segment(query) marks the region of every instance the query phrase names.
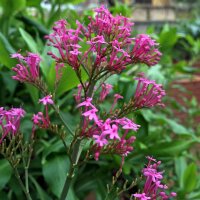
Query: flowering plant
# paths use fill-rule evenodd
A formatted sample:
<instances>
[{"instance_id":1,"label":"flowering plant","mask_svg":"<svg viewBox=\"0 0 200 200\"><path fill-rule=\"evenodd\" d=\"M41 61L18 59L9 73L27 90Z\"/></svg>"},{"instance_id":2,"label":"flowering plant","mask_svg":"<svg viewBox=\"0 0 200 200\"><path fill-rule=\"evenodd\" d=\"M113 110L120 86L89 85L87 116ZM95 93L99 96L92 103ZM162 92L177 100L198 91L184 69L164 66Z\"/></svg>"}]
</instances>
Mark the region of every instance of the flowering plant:
<instances>
[{"instance_id":1,"label":"flowering plant","mask_svg":"<svg viewBox=\"0 0 200 200\"><path fill-rule=\"evenodd\" d=\"M70 167L60 196L60 200L64 200L68 194L74 175L82 162L86 162L91 159L100 160L102 155L119 155L121 158L121 165L117 173L114 175L112 184L108 188L107 194L105 194L105 199L112 199L121 195L124 191L129 190L137 183L133 181L128 188L126 183L121 190L115 189L115 185L122 171L126 156L132 153L137 130L141 127L135 123L133 119L128 118L128 114L144 108L150 108L158 105L163 107L162 99L165 95L162 85L158 84L153 80L150 80L142 73L135 78L137 85L134 95L130 98L128 103L122 103L123 96L116 94L113 95L113 102L108 110L101 107L111 93L113 86L105 81L114 74L119 74L126 69L127 65L132 65L138 63L143 63L151 67L159 62L161 54L158 49L158 43L147 35L141 34L131 38L131 33L133 25L127 18L120 15L114 16L103 6L95 9L95 18L89 17L90 22L86 27L77 21L77 29L70 28L66 20L60 20L56 22L52 33L46 36L49 45L56 50L47 52L55 62L55 70L56 78L52 95L48 89L40 72L40 63L41 59L39 55L34 53L28 53L26 57L17 52L11 56L20 62L12 69L16 73L12 78L23 83L27 83L36 87L41 92L42 98L38 100L45 108L44 112L39 112L33 115L32 120L33 124L31 136L28 141L25 141L20 130L20 120L25 115L25 111L21 108L11 108L9 111L4 108L0 108L0 114L1 138L0 142L1 148L1 153L10 163L27 199L32 199L29 189L29 180L28 171L31 161L32 154L34 146L37 141L37 129L44 129L53 132L59 137L63 144L70 161ZM80 114L80 120L76 130L72 130L68 122L64 118L56 102L56 92L63 74L66 69L66 64L73 69L80 83L74 96L77 110ZM161 183L163 173L156 171L161 162L148 156L149 163L143 170L143 174L146 178L145 187L129 198L144 199L168 199L177 195L173 192L168 195L165 192L167 186ZM20 177L18 168L22 160L25 170L24 181ZM49 112L54 112L62 124L51 121ZM83 149L89 141L86 155L83 155ZM83 73L87 74L87 80L83 79ZM120 109L116 106L122 101ZM82 48L84 43L87 48Z\"/></svg>"}]
</instances>

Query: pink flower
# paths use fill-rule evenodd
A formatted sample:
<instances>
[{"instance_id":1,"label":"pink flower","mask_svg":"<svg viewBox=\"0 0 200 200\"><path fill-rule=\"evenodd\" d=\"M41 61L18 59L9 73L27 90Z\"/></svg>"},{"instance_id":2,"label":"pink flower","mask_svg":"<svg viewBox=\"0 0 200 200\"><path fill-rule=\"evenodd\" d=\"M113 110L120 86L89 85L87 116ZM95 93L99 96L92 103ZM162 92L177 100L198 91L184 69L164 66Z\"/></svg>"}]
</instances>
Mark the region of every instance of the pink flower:
<instances>
[{"instance_id":1,"label":"pink flower","mask_svg":"<svg viewBox=\"0 0 200 200\"><path fill-rule=\"evenodd\" d=\"M84 116L89 118L89 120L92 120L97 121L98 119L97 114L96 116L96 112L99 111L95 108L92 109L81 114Z\"/></svg>"},{"instance_id":2,"label":"pink flower","mask_svg":"<svg viewBox=\"0 0 200 200\"><path fill-rule=\"evenodd\" d=\"M27 57L23 57L22 55L18 53L12 54L11 58L15 58L19 59L20 63L21 64L17 64L12 70L17 73L16 74L15 76L12 76L12 78L21 82L27 82L31 83L37 81L35 80L39 78L39 64L41 60L41 59L39 56L39 55L32 53L29 52Z\"/></svg>"},{"instance_id":3,"label":"pink flower","mask_svg":"<svg viewBox=\"0 0 200 200\"><path fill-rule=\"evenodd\" d=\"M52 95L48 95L46 96L41 99L39 99L39 102L43 104L44 105L50 104L54 104L53 100L52 99Z\"/></svg>"},{"instance_id":4,"label":"pink flower","mask_svg":"<svg viewBox=\"0 0 200 200\"><path fill-rule=\"evenodd\" d=\"M19 108L13 108L9 110L5 110L2 106L0 109L0 125L2 132L1 138L0 140L0 144L1 144L3 140L6 136L10 134L12 135L16 135L19 131L21 118L24 117L25 111L23 109Z\"/></svg>"},{"instance_id":5,"label":"pink flower","mask_svg":"<svg viewBox=\"0 0 200 200\"><path fill-rule=\"evenodd\" d=\"M145 63L150 66L157 64L160 59L161 55L162 55L158 50L156 47L159 45L147 35L145 34L139 34L135 39L135 44L133 49L131 53L131 54L136 61L143 63Z\"/></svg>"},{"instance_id":6,"label":"pink flower","mask_svg":"<svg viewBox=\"0 0 200 200\"><path fill-rule=\"evenodd\" d=\"M94 107L91 102L92 102L92 98L88 97L86 100L76 106L79 107L83 107L81 106L89 107L89 106L94 108Z\"/></svg>"},{"instance_id":7,"label":"pink flower","mask_svg":"<svg viewBox=\"0 0 200 200\"><path fill-rule=\"evenodd\" d=\"M139 81L138 82L134 97L134 106L137 108L148 107L152 107L156 105L160 105L163 106L162 102L161 104L162 97L166 96L165 95L165 91L162 89L162 85L158 84L156 84L154 80L149 80L142 75L143 76L135 79Z\"/></svg>"},{"instance_id":8,"label":"pink flower","mask_svg":"<svg viewBox=\"0 0 200 200\"><path fill-rule=\"evenodd\" d=\"M95 143L99 145L100 147L104 147L103 146L108 144L108 143L107 139L106 139L104 134L100 134L102 135L94 135L93 138L95 139Z\"/></svg>"},{"instance_id":9,"label":"pink flower","mask_svg":"<svg viewBox=\"0 0 200 200\"><path fill-rule=\"evenodd\" d=\"M138 193L134 194L133 196L140 200L147 200L152 198L148 197L147 197L145 193L140 194Z\"/></svg>"},{"instance_id":10,"label":"pink flower","mask_svg":"<svg viewBox=\"0 0 200 200\"><path fill-rule=\"evenodd\" d=\"M103 134L108 134L111 140L112 139L116 139L120 140L120 138L118 134L118 126L114 124L113 123L112 127L111 127L107 130L103 131L102 135Z\"/></svg>"},{"instance_id":11,"label":"pink flower","mask_svg":"<svg viewBox=\"0 0 200 200\"><path fill-rule=\"evenodd\" d=\"M161 180L163 179L163 175L162 177L163 172L159 172L158 169L158 168L161 163L160 161L157 162L156 160L151 157L147 157L149 161L147 166L143 170L143 174L146 178L146 180L143 191L143 194L134 194L135 197L142 199L144 195L150 197L150 199L159 199L166 200L170 198L171 197L175 197L176 195L177 194L173 192L169 195L168 195L163 191L169 188L165 185L161 184ZM152 163L153 161L153 165Z\"/></svg>"},{"instance_id":12,"label":"pink flower","mask_svg":"<svg viewBox=\"0 0 200 200\"><path fill-rule=\"evenodd\" d=\"M100 95L100 101L102 102L110 92L113 87L111 84L110 84L105 83L101 85L102 89Z\"/></svg>"}]
</instances>

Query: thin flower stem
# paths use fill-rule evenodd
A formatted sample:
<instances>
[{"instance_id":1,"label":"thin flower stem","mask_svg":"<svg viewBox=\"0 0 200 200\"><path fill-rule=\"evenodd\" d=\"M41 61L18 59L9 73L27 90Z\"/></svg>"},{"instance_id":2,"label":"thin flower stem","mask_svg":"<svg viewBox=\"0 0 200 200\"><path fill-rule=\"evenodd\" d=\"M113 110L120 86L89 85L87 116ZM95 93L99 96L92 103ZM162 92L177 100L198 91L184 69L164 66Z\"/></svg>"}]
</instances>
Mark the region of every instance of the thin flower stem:
<instances>
[{"instance_id":1,"label":"thin flower stem","mask_svg":"<svg viewBox=\"0 0 200 200\"><path fill-rule=\"evenodd\" d=\"M64 125L69 133L73 136L74 136L74 133L65 121L62 116L60 112L59 111L58 107L54 104L52 106L56 113L57 114Z\"/></svg>"},{"instance_id":2,"label":"thin flower stem","mask_svg":"<svg viewBox=\"0 0 200 200\"><path fill-rule=\"evenodd\" d=\"M71 183L72 180L74 175L75 167L72 162L70 165L70 167L69 172L66 178L64 186L62 192L60 200L65 200L70 187Z\"/></svg>"},{"instance_id":3,"label":"thin flower stem","mask_svg":"<svg viewBox=\"0 0 200 200\"><path fill-rule=\"evenodd\" d=\"M29 189L28 192L22 181L19 174L17 169L16 168L12 168L14 169L14 173L19 183L21 188L22 188L23 191L26 196L26 199L28 200L32 200L31 195L30 197Z\"/></svg>"},{"instance_id":4,"label":"thin flower stem","mask_svg":"<svg viewBox=\"0 0 200 200\"><path fill-rule=\"evenodd\" d=\"M71 183L73 179L75 169L77 165L82 151L83 145L81 145L82 139L83 138L78 137L77 139L75 135L75 137L74 140L71 142L75 141L73 145L71 146L72 150L72 155L70 159L70 168L66 178L65 182L61 195L60 200L65 200L67 196ZM94 80L94 83L93 81L88 89L88 93L87 97L93 96L92 95L96 82ZM82 119L80 127L81 128L83 121ZM86 96L85 97L86 99Z\"/></svg>"}]
</instances>

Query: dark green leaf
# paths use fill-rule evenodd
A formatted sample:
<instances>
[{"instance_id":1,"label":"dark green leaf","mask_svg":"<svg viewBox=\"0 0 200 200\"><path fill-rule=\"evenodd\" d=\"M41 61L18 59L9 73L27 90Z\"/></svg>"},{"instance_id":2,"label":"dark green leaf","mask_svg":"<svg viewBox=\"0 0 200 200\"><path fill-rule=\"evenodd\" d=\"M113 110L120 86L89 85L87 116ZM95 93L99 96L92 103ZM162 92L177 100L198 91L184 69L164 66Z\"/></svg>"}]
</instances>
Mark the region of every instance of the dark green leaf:
<instances>
[{"instance_id":1,"label":"dark green leaf","mask_svg":"<svg viewBox=\"0 0 200 200\"><path fill-rule=\"evenodd\" d=\"M195 163L191 163L186 169L183 176L183 191L186 193L192 192L194 189L196 185L197 181L197 167Z\"/></svg>"},{"instance_id":2,"label":"dark green leaf","mask_svg":"<svg viewBox=\"0 0 200 200\"><path fill-rule=\"evenodd\" d=\"M46 182L49 186L51 190L52 193L58 197L60 197L64 184L67 173L69 169L69 160L67 156L57 156L53 158L50 158L52 159L46 161L46 163L44 163L42 167L43 169L43 174Z\"/></svg>"},{"instance_id":3,"label":"dark green leaf","mask_svg":"<svg viewBox=\"0 0 200 200\"><path fill-rule=\"evenodd\" d=\"M6 159L2 159L1 161L0 159L0 189L3 189L6 184L8 183L11 177L12 171L12 169L10 165Z\"/></svg>"}]
</instances>

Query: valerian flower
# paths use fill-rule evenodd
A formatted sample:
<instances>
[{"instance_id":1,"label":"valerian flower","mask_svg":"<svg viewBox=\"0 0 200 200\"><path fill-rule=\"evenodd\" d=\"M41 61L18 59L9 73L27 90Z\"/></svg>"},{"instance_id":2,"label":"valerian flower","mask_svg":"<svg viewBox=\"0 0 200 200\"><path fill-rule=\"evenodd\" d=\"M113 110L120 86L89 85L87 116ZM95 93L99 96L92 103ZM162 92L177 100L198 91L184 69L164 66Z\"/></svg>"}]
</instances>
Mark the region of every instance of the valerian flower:
<instances>
[{"instance_id":1,"label":"valerian flower","mask_svg":"<svg viewBox=\"0 0 200 200\"><path fill-rule=\"evenodd\" d=\"M12 76L12 78L21 82L23 82L34 83L39 77L39 64L41 60L40 56L34 53L30 53L30 51L26 57L25 57L18 53L12 54L11 58L15 58L19 60L19 64L17 64L14 68L13 66L12 70L17 73L16 74L15 76Z\"/></svg>"},{"instance_id":2,"label":"valerian flower","mask_svg":"<svg viewBox=\"0 0 200 200\"><path fill-rule=\"evenodd\" d=\"M3 139L8 135L9 135L10 133L11 137L16 135L19 131L21 118L23 118L25 114L25 111L21 108L12 108L9 110L5 110L2 106L0 109L0 126L2 131L1 140L0 138L0 143L2 143Z\"/></svg>"},{"instance_id":3,"label":"valerian flower","mask_svg":"<svg viewBox=\"0 0 200 200\"><path fill-rule=\"evenodd\" d=\"M167 200L171 198L176 196L176 194L175 192L171 192L168 196L165 191L165 190L169 188L165 185L161 183L161 181L163 178L163 172L159 172L158 169L158 168L161 163L161 161L157 161L153 158L148 156L147 159L149 160L148 164L143 170L143 174L146 178L146 181L144 185L143 193L139 194L137 193L132 195L137 199L141 200L144 199L144 200L148 199L159 200L157 199L163 200Z\"/></svg>"}]
</instances>

